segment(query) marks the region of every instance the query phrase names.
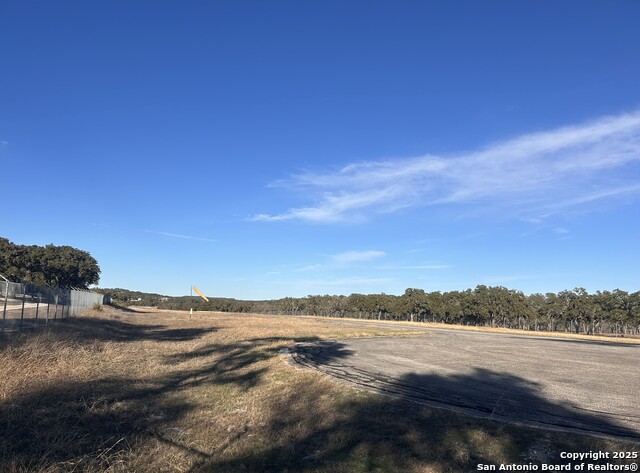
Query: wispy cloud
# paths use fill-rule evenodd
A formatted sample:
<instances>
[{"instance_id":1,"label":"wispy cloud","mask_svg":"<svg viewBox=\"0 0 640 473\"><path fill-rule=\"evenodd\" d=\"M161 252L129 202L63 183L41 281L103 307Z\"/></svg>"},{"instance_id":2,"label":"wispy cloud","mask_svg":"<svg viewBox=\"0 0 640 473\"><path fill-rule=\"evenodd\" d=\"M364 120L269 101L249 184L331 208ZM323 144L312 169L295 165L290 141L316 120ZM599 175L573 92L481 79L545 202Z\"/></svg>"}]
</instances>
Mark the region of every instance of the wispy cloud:
<instances>
[{"instance_id":1,"label":"wispy cloud","mask_svg":"<svg viewBox=\"0 0 640 473\"><path fill-rule=\"evenodd\" d=\"M4 140L0 140L0 147L3 147L8 145L9 143L8 141Z\"/></svg>"},{"instance_id":2,"label":"wispy cloud","mask_svg":"<svg viewBox=\"0 0 640 473\"><path fill-rule=\"evenodd\" d=\"M377 268L382 269L407 270L437 270L448 269L452 267L451 265L443 264L425 264L423 265L398 265L380 266Z\"/></svg>"},{"instance_id":3,"label":"wispy cloud","mask_svg":"<svg viewBox=\"0 0 640 473\"><path fill-rule=\"evenodd\" d=\"M353 264L367 262L381 258L387 255L385 252L377 250L366 250L364 251L349 251L331 255L322 255L329 260L322 264L307 264L292 270L295 272L306 272L317 271L332 268L336 268Z\"/></svg>"},{"instance_id":4,"label":"wispy cloud","mask_svg":"<svg viewBox=\"0 0 640 473\"><path fill-rule=\"evenodd\" d=\"M386 255L386 253L382 251L374 250L369 250L365 251L350 251L337 254L331 256L332 261L337 264L348 264L360 262L365 262L380 258Z\"/></svg>"},{"instance_id":5,"label":"wispy cloud","mask_svg":"<svg viewBox=\"0 0 640 473\"><path fill-rule=\"evenodd\" d=\"M308 264L301 267L295 269L292 271L299 272L305 272L318 270L324 267L320 264Z\"/></svg>"},{"instance_id":6,"label":"wispy cloud","mask_svg":"<svg viewBox=\"0 0 640 473\"><path fill-rule=\"evenodd\" d=\"M286 186L318 196L314 204L273 215L260 214L251 218L256 221L300 220L323 223L364 220L375 214L395 212L400 209L421 205L473 205L510 207L522 218L534 218L564 211L568 208L622 196L635 196L640 193L640 111L632 113L602 118L593 122L525 135L489 146L480 150L449 157L430 155L415 158L353 163L333 172L299 174L273 185Z\"/></svg>"},{"instance_id":7,"label":"wispy cloud","mask_svg":"<svg viewBox=\"0 0 640 473\"><path fill-rule=\"evenodd\" d=\"M212 239L194 236L159 231L145 230L145 232L163 236L174 238L190 240L208 242L216 242L216 240Z\"/></svg>"}]
</instances>

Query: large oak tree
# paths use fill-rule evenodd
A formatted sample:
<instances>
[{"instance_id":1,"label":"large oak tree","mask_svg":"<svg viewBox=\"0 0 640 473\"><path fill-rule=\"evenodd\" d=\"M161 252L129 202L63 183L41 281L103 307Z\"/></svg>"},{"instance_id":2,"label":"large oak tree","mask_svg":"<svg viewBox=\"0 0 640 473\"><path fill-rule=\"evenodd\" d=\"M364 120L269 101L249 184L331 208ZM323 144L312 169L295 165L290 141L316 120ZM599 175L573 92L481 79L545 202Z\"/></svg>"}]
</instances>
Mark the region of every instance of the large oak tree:
<instances>
[{"instance_id":1,"label":"large oak tree","mask_svg":"<svg viewBox=\"0 0 640 473\"><path fill-rule=\"evenodd\" d=\"M0 273L12 281L45 285L56 288L60 287L87 288L99 281L100 269L96 260L88 252L68 246L47 245L43 246L29 245L17 245L5 238L0 238Z\"/></svg>"}]
</instances>

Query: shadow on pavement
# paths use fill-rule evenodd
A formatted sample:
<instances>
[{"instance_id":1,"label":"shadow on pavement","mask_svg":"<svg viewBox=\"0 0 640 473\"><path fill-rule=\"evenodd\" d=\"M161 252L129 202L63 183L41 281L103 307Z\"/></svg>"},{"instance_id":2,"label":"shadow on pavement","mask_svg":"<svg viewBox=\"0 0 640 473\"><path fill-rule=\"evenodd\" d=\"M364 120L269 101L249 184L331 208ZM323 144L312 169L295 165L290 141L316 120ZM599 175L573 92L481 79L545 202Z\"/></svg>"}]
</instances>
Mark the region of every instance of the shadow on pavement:
<instances>
[{"instance_id":1,"label":"shadow on pavement","mask_svg":"<svg viewBox=\"0 0 640 473\"><path fill-rule=\"evenodd\" d=\"M520 423L550 429L568 429L580 433L598 434L635 440L640 440L640 432L629 424L630 417L606 412L591 412L586 409L566 403L548 400L539 384L521 377L477 367L467 374L454 373L450 375L422 374L411 373L397 378L370 370L356 368L347 362L335 361L344 350L343 346L311 344L297 347L293 355L295 361L301 365L316 369L337 379L367 390L437 407L457 410L464 413L494 420Z\"/></svg>"}]
</instances>

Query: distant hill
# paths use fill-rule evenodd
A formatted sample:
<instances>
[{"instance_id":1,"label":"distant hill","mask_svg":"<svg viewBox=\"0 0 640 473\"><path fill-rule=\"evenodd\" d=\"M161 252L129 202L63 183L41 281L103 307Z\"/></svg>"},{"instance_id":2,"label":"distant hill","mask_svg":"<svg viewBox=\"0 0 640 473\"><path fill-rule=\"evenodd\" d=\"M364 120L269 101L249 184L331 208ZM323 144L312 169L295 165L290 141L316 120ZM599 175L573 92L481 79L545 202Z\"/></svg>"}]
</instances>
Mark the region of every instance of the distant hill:
<instances>
[{"instance_id":1,"label":"distant hill","mask_svg":"<svg viewBox=\"0 0 640 473\"><path fill-rule=\"evenodd\" d=\"M209 302L206 302L197 296L169 296L153 293L148 293L120 288L99 288L94 291L104 294L110 295L113 304L127 306L148 306L172 310L188 310L192 308L195 310L208 311L238 312L243 313L251 312L272 313L276 312L273 301L242 301L231 298L209 297Z\"/></svg>"},{"instance_id":2,"label":"distant hill","mask_svg":"<svg viewBox=\"0 0 640 473\"><path fill-rule=\"evenodd\" d=\"M93 290L99 293L111 295L112 303L119 305L130 306L130 305L145 306L157 306L162 302L170 299L170 297L154 293L148 293L120 288L97 288Z\"/></svg>"}]
</instances>

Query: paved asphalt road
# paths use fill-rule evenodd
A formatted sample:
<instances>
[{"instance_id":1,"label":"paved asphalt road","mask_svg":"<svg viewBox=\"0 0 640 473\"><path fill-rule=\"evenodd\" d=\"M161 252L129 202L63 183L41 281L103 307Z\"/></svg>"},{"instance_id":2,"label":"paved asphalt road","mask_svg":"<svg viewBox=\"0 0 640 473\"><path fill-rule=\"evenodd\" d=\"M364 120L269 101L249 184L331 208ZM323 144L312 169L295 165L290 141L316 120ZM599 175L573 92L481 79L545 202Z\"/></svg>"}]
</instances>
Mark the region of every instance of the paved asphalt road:
<instances>
[{"instance_id":1,"label":"paved asphalt road","mask_svg":"<svg viewBox=\"0 0 640 473\"><path fill-rule=\"evenodd\" d=\"M383 337L297 345L292 354L293 360L300 364L317 369L358 387L434 406L452 409L483 417L563 430L578 431L640 440L640 345L595 342L437 329L417 329L426 333L422 337Z\"/></svg>"}]
</instances>

